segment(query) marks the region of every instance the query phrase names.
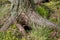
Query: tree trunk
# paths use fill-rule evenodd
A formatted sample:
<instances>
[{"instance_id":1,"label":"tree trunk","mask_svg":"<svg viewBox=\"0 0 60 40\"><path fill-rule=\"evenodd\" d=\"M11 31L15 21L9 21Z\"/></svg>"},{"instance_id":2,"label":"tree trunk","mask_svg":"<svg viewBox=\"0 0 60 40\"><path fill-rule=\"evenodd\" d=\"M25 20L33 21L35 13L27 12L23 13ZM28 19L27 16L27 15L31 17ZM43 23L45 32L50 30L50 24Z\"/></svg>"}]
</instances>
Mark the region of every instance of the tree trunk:
<instances>
[{"instance_id":1,"label":"tree trunk","mask_svg":"<svg viewBox=\"0 0 60 40\"><path fill-rule=\"evenodd\" d=\"M2 26L1 31L3 30L4 31L13 23L11 22L15 23L21 23L19 24L23 26L17 27L19 28L23 27L25 25L30 26L28 27L32 27L32 24L38 25L35 27L39 26L52 28L57 28L55 29L60 30L59 26L58 26L51 22L46 19L42 18L39 14L38 16L38 13L33 9L32 4L29 0L12 0L11 4L11 10L10 8L11 12L11 17L7 20L6 21L4 25ZM18 22L16 22L16 21L17 21ZM11 0L10 0L10 1L11 1Z\"/></svg>"}]
</instances>

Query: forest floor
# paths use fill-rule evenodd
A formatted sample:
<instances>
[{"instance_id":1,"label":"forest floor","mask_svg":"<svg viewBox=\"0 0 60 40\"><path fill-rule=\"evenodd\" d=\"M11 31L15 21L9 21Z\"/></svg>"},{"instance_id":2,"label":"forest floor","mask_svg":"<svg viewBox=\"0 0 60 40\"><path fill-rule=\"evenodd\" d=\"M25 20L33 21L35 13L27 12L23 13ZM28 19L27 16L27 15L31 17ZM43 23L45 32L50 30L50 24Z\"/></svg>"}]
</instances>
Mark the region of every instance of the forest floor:
<instances>
[{"instance_id":1,"label":"forest floor","mask_svg":"<svg viewBox=\"0 0 60 40\"><path fill-rule=\"evenodd\" d=\"M11 25L11 27L6 32L0 32L0 40L60 40L60 29L59 32L56 32L56 30L49 29L45 27L43 28L42 27L38 27L37 29L36 28L31 30L31 31L29 31L27 30L28 34L27 34L27 38L24 37L22 37L21 33L18 30L15 24ZM46 18L48 20L56 24L58 24L60 26L60 1L56 1L56 2L55 1L52 1L47 3L44 3L43 4L37 7L36 7L36 11L39 13L39 15L41 15L43 18ZM6 11L4 13L1 13L1 10L0 10L0 19L4 14ZM34 27L34 24L31 26ZM0 9L2 8L0 5ZM7 8L7 7L6 7ZM7 10L8 10L8 9Z\"/></svg>"}]
</instances>

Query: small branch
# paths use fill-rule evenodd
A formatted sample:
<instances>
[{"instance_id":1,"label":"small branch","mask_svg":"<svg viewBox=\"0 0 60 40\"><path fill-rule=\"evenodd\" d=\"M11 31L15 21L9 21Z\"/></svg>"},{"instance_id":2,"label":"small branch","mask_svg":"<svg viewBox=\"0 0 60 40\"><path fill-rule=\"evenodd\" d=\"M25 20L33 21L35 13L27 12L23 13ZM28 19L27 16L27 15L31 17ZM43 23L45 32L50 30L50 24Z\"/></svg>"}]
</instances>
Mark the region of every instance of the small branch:
<instances>
[{"instance_id":1,"label":"small branch","mask_svg":"<svg viewBox=\"0 0 60 40\"><path fill-rule=\"evenodd\" d=\"M26 36L26 32L23 27L22 25L18 24L16 24L16 25L19 30L19 32L21 32L23 36Z\"/></svg>"}]
</instances>

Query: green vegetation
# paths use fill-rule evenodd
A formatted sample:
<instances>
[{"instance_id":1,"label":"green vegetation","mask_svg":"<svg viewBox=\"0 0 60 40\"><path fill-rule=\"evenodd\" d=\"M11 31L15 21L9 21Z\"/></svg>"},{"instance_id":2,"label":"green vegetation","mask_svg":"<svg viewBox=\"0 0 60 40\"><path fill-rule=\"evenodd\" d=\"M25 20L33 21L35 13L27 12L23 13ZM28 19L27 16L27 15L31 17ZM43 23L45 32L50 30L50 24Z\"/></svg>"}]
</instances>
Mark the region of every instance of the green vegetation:
<instances>
[{"instance_id":1,"label":"green vegetation","mask_svg":"<svg viewBox=\"0 0 60 40\"><path fill-rule=\"evenodd\" d=\"M20 38L20 33L16 30L18 30L14 24L5 32L1 32L0 35L0 40L19 40Z\"/></svg>"},{"instance_id":2,"label":"green vegetation","mask_svg":"<svg viewBox=\"0 0 60 40\"><path fill-rule=\"evenodd\" d=\"M18 30L15 25L13 25L5 32L1 32L0 35L0 40L56 40L58 36L59 38L60 36L60 35L57 35L54 37L50 34L55 31L53 29L49 30L49 28L43 27L45 28L39 27L37 28L39 29L34 29L30 31L32 32L29 32L28 36L31 38L24 38L26 37L21 38L21 34L16 30ZM34 23L33 26L34 28ZM53 38L52 39L52 37L53 37Z\"/></svg>"},{"instance_id":3,"label":"green vegetation","mask_svg":"<svg viewBox=\"0 0 60 40\"><path fill-rule=\"evenodd\" d=\"M50 14L48 9L43 6L40 6L36 8L37 12L43 17L46 18L48 18Z\"/></svg>"},{"instance_id":4,"label":"green vegetation","mask_svg":"<svg viewBox=\"0 0 60 40\"><path fill-rule=\"evenodd\" d=\"M56 23L60 23L60 1L54 2L50 1L52 2L46 3L43 4L48 7L49 7L49 9L53 11L51 14L50 19L51 21Z\"/></svg>"}]
</instances>

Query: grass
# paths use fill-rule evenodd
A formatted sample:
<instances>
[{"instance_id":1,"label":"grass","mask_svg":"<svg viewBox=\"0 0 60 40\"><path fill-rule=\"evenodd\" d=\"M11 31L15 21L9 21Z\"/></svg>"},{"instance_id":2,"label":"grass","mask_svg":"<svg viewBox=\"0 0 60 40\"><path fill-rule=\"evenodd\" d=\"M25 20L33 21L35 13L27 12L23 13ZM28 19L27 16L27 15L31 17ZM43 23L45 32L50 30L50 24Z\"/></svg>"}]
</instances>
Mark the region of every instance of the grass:
<instances>
[{"instance_id":1,"label":"grass","mask_svg":"<svg viewBox=\"0 0 60 40\"><path fill-rule=\"evenodd\" d=\"M40 6L36 8L37 12L43 17L46 18L48 18L50 14L49 15L49 10L47 9L43 6Z\"/></svg>"},{"instance_id":2,"label":"grass","mask_svg":"<svg viewBox=\"0 0 60 40\"><path fill-rule=\"evenodd\" d=\"M5 32L1 32L0 35L0 40L28 40L24 38L25 37L21 38L21 35L18 31L18 30L14 24ZM28 36L30 36L29 40L48 40L46 39L50 36L49 35L52 31L47 28L38 27L38 29L35 29L31 30L31 31ZM33 26L34 28L34 25ZM47 30L48 30L48 31L47 32ZM15 31L15 32L14 33L14 31Z\"/></svg>"},{"instance_id":3,"label":"grass","mask_svg":"<svg viewBox=\"0 0 60 40\"><path fill-rule=\"evenodd\" d=\"M53 33L53 30L48 28L44 27L41 26L36 29L35 28L34 24L31 26L34 27L31 31L31 32L28 33L26 38L24 37L21 38L21 34L22 33L18 32L18 30L14 24L5 32L1 32L0 35L0 40L56 40L57 38L58 36L59 38L59 34L57 37L50 38L53 37L49 34L51 34L52 31Z\"/></svg>"},{"instance_id":4,"label":"grass","mask_svg":"<svg viewBox=\"0 0 60 40\"><path fill-rule=\"evenodd\" d=\"M0 40L19 40L20 39L18 35L20 35L20 34L17 30L16 26L14 24L5 32L1 32L0 35Z\"/></svg>"},{"instance_id":5,"label":"grass","mask_svg":"<svg viewBox=\"0 0 60 40\"><path fill-rule=\"evenodd\" d=\"M51 14L50 19L51 21L56 23L60 23L60 1L54 2L50 1L52 2L46 3L44 5L50 8L53 12Z\"/></svg>"}]
</instances>

